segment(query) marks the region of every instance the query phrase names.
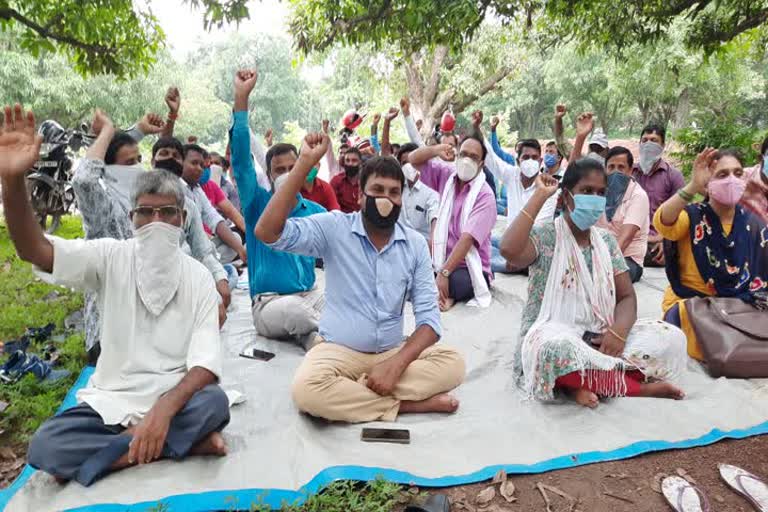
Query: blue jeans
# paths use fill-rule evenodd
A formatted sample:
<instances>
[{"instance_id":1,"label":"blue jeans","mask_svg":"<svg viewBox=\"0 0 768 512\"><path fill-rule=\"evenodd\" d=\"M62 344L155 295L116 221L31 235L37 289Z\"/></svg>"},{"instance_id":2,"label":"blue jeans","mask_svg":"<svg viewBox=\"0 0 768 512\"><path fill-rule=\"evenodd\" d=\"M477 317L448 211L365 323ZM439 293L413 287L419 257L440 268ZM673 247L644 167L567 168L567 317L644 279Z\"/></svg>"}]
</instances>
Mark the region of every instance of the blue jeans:
<instances>
[{"instance_id":1,"label":"blue jeans","mask_svg":"<svg viewBox=\"0 0 768 512\"><path fill-rule=\"evenodd\" d=\"M501 255L500 250L500 245L501 237L496 236L492 236L491 243L492 243L491 268L494 273L509 273L506 266L506 262L505 258Z\"/></svg>"},{"instance_id":2,"label":"blue jeans","mask_svg":"<svg viewBox=\"0 0 768 512\"><path fill-rule=\"evenodd\" d=\"M224 264L223 267L227 273L228 285L231 292L237 287L239 280L239 276L236 269L235 269L234 265L230 264Z\"/></svg>"}]
</instances>

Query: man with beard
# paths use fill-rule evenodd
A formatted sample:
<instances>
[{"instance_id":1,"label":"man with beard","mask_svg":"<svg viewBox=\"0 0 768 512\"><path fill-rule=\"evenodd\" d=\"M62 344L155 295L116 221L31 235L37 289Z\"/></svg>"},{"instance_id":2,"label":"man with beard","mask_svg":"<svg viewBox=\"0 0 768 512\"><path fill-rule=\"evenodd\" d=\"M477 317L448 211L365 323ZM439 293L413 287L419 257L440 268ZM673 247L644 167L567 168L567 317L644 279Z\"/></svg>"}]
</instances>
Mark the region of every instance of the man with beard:
<instances>
[{"instance_id":1,"label":"man with beard","mask_svg":"<svg viewBox=\"0 0 768 512\"><path fill-rule=\"evenodd\" d=\"M202 265L182 252L179 247L184 219L184 194L177 178L164 172L148 172L138 176L132 194L131 220L136 236L128 240L68 240L44 236L27 199L25 174L37 159L42 138L35 134L34 116L17 105L13 111L6 105L4 124L0 132L0 175L7 227L20 258L33 264L39 275L57 284L98 293L102 314L102 354L89 384L77 393L79 404L44 423L30 442L28 457L30 465L52 475L62 482L74 479L86 487L111 472L137 464L146 464L162 458L181 459L188 455L225 455L226 447L220 432L229 421L228 399L217 383L221 374L222 358L217 319L217 298L210 274Z\"/></svg>"},{"instance_id":2,"label":"man with beard","mask_svg":"<svg viewBox=\"0 0 768 512\"><path fill-rule=\"evenodd\" d=\"M359 175L360 168L362 161L362 156L360 150L355 147L351 147L346 152L342 165L344 172L336 175L332 178L330 183L335 193L340 209L344 213L351 213L360 210L359 201L360 194Z\"/></svg>"},{"instance_id":3,"label":"man with beard","mask_svg":"<svg viewBox=\"0 0 768 512\"><path fill-rule=\"evenodd\" d=\"M373 157L365 162L359 176L359 211L352 213L333 212L301 218L290 217L295 197L315 162L325 153L329 140L325 134L310 134L305 137L298 160L282 186L270 200L255 229L257 237L273 249L321 258L325 261L326 284L326 304L320 323L320 343L309 352L295 375L292 392L294 401L300 410L316 417L347 422L394 421L400 413L453 413L458 407L458 400L446 393L463 382L465 367L462 358L455 350L437 345L441 332L437 295L427 245L420 234L398 222L405 179L399 164L391 157ZM412 302L416 328L410 336L403 337L404 304L409 298Z\"/></svg>"}]
</instances>

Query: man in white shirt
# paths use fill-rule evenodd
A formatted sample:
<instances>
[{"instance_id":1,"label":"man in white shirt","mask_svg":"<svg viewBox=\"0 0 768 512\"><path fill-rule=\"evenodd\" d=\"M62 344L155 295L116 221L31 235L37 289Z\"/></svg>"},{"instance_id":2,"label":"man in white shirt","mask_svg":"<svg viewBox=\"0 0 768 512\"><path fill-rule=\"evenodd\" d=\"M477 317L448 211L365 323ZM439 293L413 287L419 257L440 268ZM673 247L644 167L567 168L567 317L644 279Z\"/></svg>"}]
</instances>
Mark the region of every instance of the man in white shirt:
<instances>
[{"instance_id":1,"label":"man in white shirt","mask_svg":"<svg viewBox=\"0 0 768 512\"><path fill-rule=\"evenodd\" d=\"M26 194L25 173L37 159L42 138L35 134L34 116L17 105L13 111L6 105L4 124L0 132L0 176L7 227L20 258L33 264L37 272L52 282L97 293L102 322L101 339L102 352L91 380L77 395L80 404L47 421L34 436L28 450L29 464L63 481L74 479L87 486L110 472L136 464L145 464L161 458L179 459L191 454L224 455L227 450L220 432L229 421L228 400L218 384L222 362L217 316L217 293L212 277L203 265L181 251L184 193L178 179L165 171L147 172L138 177L132 197L131 217L136 233L132 239L65 240L54 237L46 238L35 219Z\"/></svg>"},{"instance_id":2,"label":"man in white shirt","mask_svg":"<svg viewBox=\"0 0 768 512\"><path fill-rule=\"evenodd\" d=\"M397 154L397 158L403 170L406 180L406 185L402 192L402 218L409 226L423 235L429 244L432 239L432 234L439 210L440 198L436 192L419 181L420 173L408 161L408 157L412 151L419 149L415 143L407 143L400 148Z\"/></svg>"}]
</instances>

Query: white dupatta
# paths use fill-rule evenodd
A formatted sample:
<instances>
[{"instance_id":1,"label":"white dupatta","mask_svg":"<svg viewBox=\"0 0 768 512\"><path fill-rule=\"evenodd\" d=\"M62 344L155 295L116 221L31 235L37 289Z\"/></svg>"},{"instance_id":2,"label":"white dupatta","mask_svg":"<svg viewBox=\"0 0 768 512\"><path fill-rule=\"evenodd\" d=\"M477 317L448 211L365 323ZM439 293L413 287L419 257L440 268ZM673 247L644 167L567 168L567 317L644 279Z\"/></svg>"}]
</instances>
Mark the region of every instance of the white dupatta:
<instances>
[{"instance_id":1,"label":"white dupatta","mask_svg":"<svg viewBox=\"0 0 768 512\"><path fill-rule=\"evenodd\" d=\"M435 228L433 242L433 263L435 271L441 270L447 258L447 244L455 196L457 173L453 172L444 187ZM492 298L488 285L483 274L482 264L477 247L473 244L465 259L474 292L474 298L468 302L468 306L485 308L490 306ZM463 229L485 182L485 176L483 172L479 172L477 176L470 182L470 190L462 208L461 219L461 225Z\"/></svg>"}]
</instances>

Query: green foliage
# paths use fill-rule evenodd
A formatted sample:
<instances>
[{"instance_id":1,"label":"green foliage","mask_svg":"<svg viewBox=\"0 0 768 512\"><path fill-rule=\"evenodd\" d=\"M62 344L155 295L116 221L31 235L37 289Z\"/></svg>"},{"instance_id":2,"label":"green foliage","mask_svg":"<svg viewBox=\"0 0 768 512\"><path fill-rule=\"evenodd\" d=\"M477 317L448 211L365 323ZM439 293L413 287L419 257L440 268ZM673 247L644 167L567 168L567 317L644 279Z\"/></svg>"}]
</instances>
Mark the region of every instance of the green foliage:
<instances>
[{"instance_id":1,"label":"green foliage","mask_svg":"<svg viewBox=\"0 0 768 512\"><path fill-rule=\"evenodd\" d=\"M64 288L47 285L33 275L30 264L19 261L4 225L0 224L0 340L12 340L22 335L28 327L39 327L54 321L58 333L63 332L63 322L68 315L83 306L82 295ZM0 385L0 400L7 402L11 405L0 416L0 429L6 432L0 438L0 442L12 445L25 442L44 420L53 415L79 374L86 362L83 337L80 333L69 336L57 346L61 355L58 368L68 369L71 375L54 383L38 382L34 376L28 375L13 385ZM81 219L69 216L63 219L61 228L56 234L65 238L83 237ZM32 353L40 354L43 346L33 342L28 350ZM48 295L55 291L59 295L55 298Z\"/></svg>"},{"instance_id":2,"label":"green foliage","mask_svg":"<svg viewBox=\"0 0 768 512\"><path fill-rule=\"evenodd\" d=\"M402 494L402 487L398 484L392 483L380 478L367 483L362 483L350 481L338 481L331 484L320 493L309 497L303 505L289 504L285 503L280 510L286 512L390 512L397 503ZM261 504L254 504L250 507L251 512L267 512L271 510L269 506Z\"/></svg>"},{"instance_id":3,"label":"green foliage","mask_svg":"<svg viewBox=\"0 0 768 512\"><path fill-rule=\"evenodd\" d=\"M672 153L672 156L682 163L682 170L686 177L690 176L693 163L697 155L707 147L712 147L722 149L737 149L743 157L745 166L755 165L759 160L759 153L754 149L753 144L762 142L765 134L751 127L735 124L731 122L722 122L714 119L699 128L686 128L675 132L675 141L682 147L679 151Z\"/></svg>"}]
</instances>

